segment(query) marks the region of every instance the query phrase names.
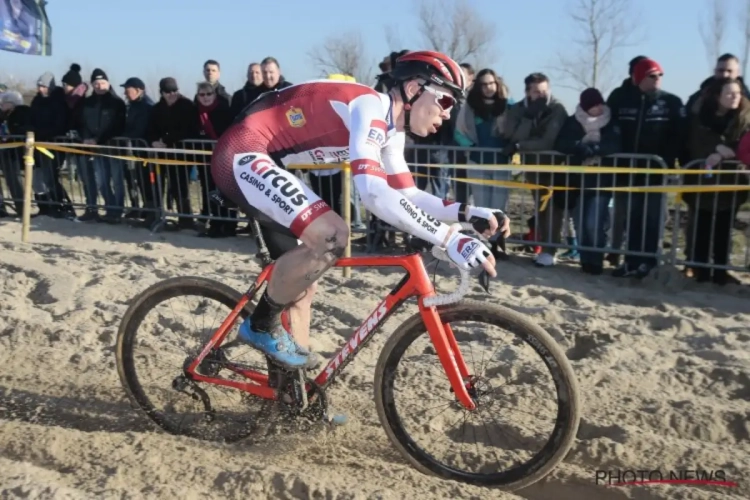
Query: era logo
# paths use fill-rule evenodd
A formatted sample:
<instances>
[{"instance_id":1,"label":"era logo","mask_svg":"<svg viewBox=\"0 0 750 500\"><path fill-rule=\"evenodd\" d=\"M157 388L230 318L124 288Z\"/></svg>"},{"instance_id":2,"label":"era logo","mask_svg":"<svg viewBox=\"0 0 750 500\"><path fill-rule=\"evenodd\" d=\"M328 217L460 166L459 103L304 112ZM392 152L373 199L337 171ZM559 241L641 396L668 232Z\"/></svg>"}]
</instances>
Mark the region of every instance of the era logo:
<instances>
[{"instance_id":1,"label":"era logo","mask_svg":"<svg viewBox=\"0 0 750 500\"><path fill-rule=\"evenodd\" d=\"M386 133L387 125L385 121L376 119L371 121L367 139L367 143L377 147L383 147L386 141Z\"/></svg>"}]
</instances>

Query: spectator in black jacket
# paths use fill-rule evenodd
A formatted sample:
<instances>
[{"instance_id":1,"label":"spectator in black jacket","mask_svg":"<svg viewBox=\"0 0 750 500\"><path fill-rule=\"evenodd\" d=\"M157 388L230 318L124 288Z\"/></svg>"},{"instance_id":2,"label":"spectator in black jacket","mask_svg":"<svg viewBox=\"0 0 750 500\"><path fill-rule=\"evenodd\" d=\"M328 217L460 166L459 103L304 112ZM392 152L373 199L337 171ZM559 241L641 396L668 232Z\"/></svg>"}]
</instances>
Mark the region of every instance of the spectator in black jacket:
<instances>
[{"instance_id":1,"label":"spectator in black jacket","mask_svg":"<svg viewBox=\"0 0 750 500\"><path fill-rule=\"evenodd\" d=\"M185 140L196 139L200 137L200 123L197 107L194 103L179 92L178 84L174 78L168 77L162 79L159 84L161 100L153 107L147 133L147 141L152 147L161 149L182 147L180 142ZM192 214L189 187L189 170L187 166L179 165L161 166L160 172L167 172L167 177L169 201L174 201L180 214ZM181 216L179 222L180 228L192 228L194 222L191 216ZM156 156L161 159L184 160L184 156L170 155L163 151L157 151ZM159 203L151 206L161 206L161 200L162 193L159 193L159 200L149 199L148 203ZM163 190L165 180L161 178L160 182Z\"/></svg>"},{"instance_id":2,"label":"spectator in black jacket","mask_svg":"<svg viewBox=\"0 0 750 500\"><path fill-rule=\"evenodd\" d=\"M130 146L135 147L147 147L146 134L152 108L154 104L153 100L146 94L144 82L140 78L131 77L122 85L127 102L125 125L122 136L131 139ZM126 218L132 218L143 219L147 217L140 209L140 197L146 200L145 189L152 189L149 173L151 166L142 164L141 162L127 161L125 172L125 178L130 200L131 210L127 213ZM134 155L126 149L120 152L124 156L138 156L142 153Z\"/></svg>"},{"instance_id":3,"label":"spectator in black jacket","mask_svg":"<svg viewBox=\"0 0 750 500\"><path fill-rule=\"evenodd\" d=\"M0 94L0 144L11 141L10 136L24 136L29 128L30 107L23 104L23 99L20 93L16 91L8 91ZM22 148L14 149L0 149L0 167L11 195L16 214L21 217L23 208L23 188L20 181L20 173ZM0 190L0 218L9 216L2 195L2 190Z\"/></svg>"},{"instance_id":4,"label":"spectator in black jacket","mask_svg":"<svg viewBox=\"0 0 750 500\"><path fill-rule=\"evenodd\" d=\"M736 56L730 53L727 53L722 55L717 59L713 75L705 79L701 84L699 90L692 94L688 99L686 106L687 111L692 109L695 102L700 96L705 94L708 87L718 79L727 78L732 78L737 79L740 83L742 88L742 92L745 97L750 98L750 91L740 76L740 61Z\"/></svg>"},{"instance_id":5,"label":"spectator in black jacket","mask_svg":"<svg viewBox=\"0 0 750 500\"><path fill-rule=\"evenodd\" d=\"M83 103L81 135L84 144L97 145L110 145L113 138L121 136L124 130L126 112L125 103L111 91L111 86L107 76L103 70L95 68L91 76L91 82L93 89L92 95L85 98ZM112 223L119 222L124 211L125 193L124 170L125 166L124 161L95 154L93 158L93 162L98 191L101 195L105 203L105 214L104 221ZM97 207L87 206L86 212L78 219L82 221L93 221L98 220ZM94 153L111 153L113 150L99 149L93 149Z\"/></svg>"},{"instance_id":6,"label":"spectator in black jacket","mask_svg":"<svg viewBox=\"0 0 750 500\"><path fill-rule=\"evenodd\" d=\"M234 93L231 100L231 113L233 118L239 115L243 109L259 95L260 95L263 82L261 66L259 63L252 63L248 66L247 73L247 80L243 88Z\"/></svg>"},{"instance_id":7,"label":"spectator in black jacket","mask_svg":"<svg viewBox=\"0 0 750 500\"><path fill-rule=\"evenodd\" d=\"M68 71L62 78L62 86L65 96L65 100L68 110L68 121L66 135L69 141L73 143L81 143L81 135L83 102L89 89L88 84L82 81L80 64L73 63ZM98 192L93 164L86 155L69 153L60 153L71 170L74 168L78 179L82 182L85 199L88 207L96 207Z\"/></svg>"},{"instance_id":8,"label":"spectator in black jacket","mask_svg":"<svg viewBox=\"0 0 750 500\"><path fill-rule=\"evenodd\" d=\"M47 71L37 80L37 93L30 104L30 127L34 131L36 142L51 142L66 133L68 122L68 110L65 104L64 93L60 87L56 86L54 75ZM43 153L39 149L35 149L34 154L35 167L34 184L34 195L39 207L38 215L46 215L57 218L71 218L75 217L71 202L60 180L61 156L57 153L53 153L53 159Z\"/></svg>"},{"instance_id":9,"label":"spectator in black jacket","mask_svg":"<svg viewBox=\"0 0 750 500\"><path fill-rule=\"evenodd\" d=\"M286 81L280 71L280 66L277 60L273 57L265 57L261 62L261 66L263 81L260 94L272 90L278 90L294 85L290 82Z\"/></svg>"},{"instance_id":10,"label":"spectator in black jacket","mask_svg":"<svg viewBox=\"0 0 750 500\"><path fill-rule=\"evenodd\" d=\"M634 66L633 77L636 86L625 90L609 103L614 118L619 124L622 134L623 153L654 155L663 159L664 163L646 160L636 160L629 166L652 168L672 168L684 145L686 125L686 112L680 97L660 89L664 72L658 62L650 59L643 59ZM616 197L628 199L628 251L641 252L656 254L659 242L664 195L660 193L618 193ZM624 264L612 272L615 277L634 276L643 279L657 263L656 257L627 256ZM618 174L615 182L620 186L660 186L664 184L664 176L660 174Z\"/></svg>"},{"instance_id":11,"label":"spectator in black jacket","mask_svg":"<svg viewBox=\"0 0 750 500\"><path fill-rule=\"evenodd\" d=\"M625 233L627 216L627 199L623 196L615 196L613 200L614 207L612 221L612 240L610 245L613 249L618 250L622 247ZM619 102L623 94L631 91L636 85L633 79L633 71L637 63L644 59L648 59L645 55L640 55L633 58L629 63L628 77L624 79L620 87L614 89L610 94L606 102L607 106L611 108L613 102ZM619 265L620 257L618 253L612 253L606 256L606 260L615 267Z\"/></svg>"}]
</instances>

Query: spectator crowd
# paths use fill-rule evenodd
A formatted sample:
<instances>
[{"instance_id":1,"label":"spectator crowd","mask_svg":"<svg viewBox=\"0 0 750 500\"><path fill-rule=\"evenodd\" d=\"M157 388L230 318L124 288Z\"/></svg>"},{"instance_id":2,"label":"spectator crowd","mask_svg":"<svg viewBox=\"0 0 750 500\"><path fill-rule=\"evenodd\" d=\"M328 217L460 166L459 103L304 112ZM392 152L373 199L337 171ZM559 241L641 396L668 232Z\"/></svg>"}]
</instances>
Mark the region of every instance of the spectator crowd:
<instances>
[{"instance_id":1,"label":"spectator crowd","mask_svg":"<svg viewBox=\"0 0 750 500\"><path fill-rule=\"evenodd\" d=\"M747 173L721 173L745 168L750 161L750 92L739 73L740 62L732 53L719 56L713 74L685 101L662 87L665 71L659 62L641 55L630 60L628 77L606 97L596 88L584 89L574 109L568 109L555 97L551 80L539 71L524 78L524 96L513 100L503 79L488 67L476 72L468 62L461 65L471 85L466 99L453 108L450 121L429 137L409 137L406 159L413 165L418 188L431 190L434 195L508 211L510 203L511 170L475 170L470 165L508 164L517 157L523 165L575 165L613 167L702 169L706 174L684 176L685 185L749 185ZM182 140L216 140L249 103L265 92L289 87L277 60L270 56L247 67L247 83L231 95L220 81L221 65L214 59L203 64L203 80L188 91L170 76L160 79L158 102L147 96L145 83L135 75L121 84L123 97L118 95L104 70L97 67L86 80L74 63L58 82L49 71L36 80L36 94L27 107L20 93L7 90L0 95L0 141L33 129L37 141L54 142L65 136L67 142L106 146L124 138L155 149L157 156L169 157L167 150L182 148ZM533 189L534 216L525 221L529 229L523 237L532 244L537 267L555 266L565 234L570 248L564 255L578 259L583 272L601 275L607 262L614 267L613 276L646 277L655 266L665 215L665 193L636 188L664 186L666 175L645 173L555 173L524 170L524 182L539 187L556 187L549 199L545 189ZM195 178L185 166L167 165L158 172L163 192L159 193L122 159L98 155L46 154L36 149L33 188L40 215L90 222L119 223L124 217L154 223L155 212L147 210L168 202L180 215L179 228L194 228L192 214L221 215L224 220L210 220L202 235L210 237L234 236L239 229L231 211L213 205L209 195L215 187L206 169L198 168ZM747 201L747 190L713 191L683 193L688 212L684 233L686 261L727 267L732 252L732 229L741 206ZM0 217L22 212L21 164L16 153L0 148L0 165L12 203L0 203ZM310 175L311 187L337 211L341 211L342 174L334 168ZM82 184L86 208L77 214L60 177L63 160ZM699 281L736 284L738 280L724 269L696 266L685 271ZM390 69L404 51L392 53L381 62L374 88L385 93L393 87ZM439 164L459 166L451 175L458 179L482 179L485 184L449 183L449 169L430 166ZM200 210L190 196L191 181L201 184ZM596 189L612 187L636 187L628 192ZM99 212L98 199L104 200L104 215ZM621 262L623 243L628 253ZM604 248L616 250L605 256Z\"/></svg>"}]
</instances>

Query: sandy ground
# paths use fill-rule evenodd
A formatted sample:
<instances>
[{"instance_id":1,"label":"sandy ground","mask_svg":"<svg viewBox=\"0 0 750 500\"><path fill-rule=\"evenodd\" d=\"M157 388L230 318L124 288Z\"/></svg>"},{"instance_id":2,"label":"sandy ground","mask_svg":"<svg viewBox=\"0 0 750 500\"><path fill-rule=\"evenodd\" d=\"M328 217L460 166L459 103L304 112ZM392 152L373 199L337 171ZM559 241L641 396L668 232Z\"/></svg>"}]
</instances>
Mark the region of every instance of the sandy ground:
<instances>
[{"instance_id":1,"label":"sandy ground","mask_svg":"<svg viewBox=\"0 0 750 500\"><path fill-rule=\"evenodd\" d=\"M582 275L576 268L535 269L524 256L500 264L500 278L492 283L492 298L475 289L473 297L498 302L533 317L563 346L578 375L583 407L579 435L568 458L544 481L512 494L440 480L414 470L392 447L378 421L373 398L373 368L388 333L415 310L408 309L396 314L330 390L335 406L349 413L351 424L334 431L317 430L309 438L286 437L275 444L213 444L154 431L126 400L115 366L114 347L118 325L130 299L144 288L166 277L185 275L212 277L240 290L259 270L248 238L215 242L177 233L153 235L143 230L42 219L33 220L32 244L22 245L18 222L0 222L0 498L478 498L578 499L750 498L746 475L750 468L750 293L743 287L722 288L685 282L675 272L660 282L650 279L640 283ZM313 323L313 348L329 355L400 278L399 273L355 270L353 280L345 281L337 270L323 280ZM739 482L739 488L673 485L610 487L595 484L596 470L640 469L695 469L724 470L727 480ZM449 277L439 279L439 289L448 289Z\"/></svg>"}]
</instances>

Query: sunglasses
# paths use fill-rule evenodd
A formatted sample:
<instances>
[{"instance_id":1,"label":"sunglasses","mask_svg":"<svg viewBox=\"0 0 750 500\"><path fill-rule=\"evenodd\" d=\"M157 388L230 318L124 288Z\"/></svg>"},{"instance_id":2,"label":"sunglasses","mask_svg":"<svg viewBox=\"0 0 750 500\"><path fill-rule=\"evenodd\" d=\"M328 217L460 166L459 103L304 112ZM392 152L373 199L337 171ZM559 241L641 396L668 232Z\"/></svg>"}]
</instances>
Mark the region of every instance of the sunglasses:
<instances>
[{"instance_id":1,"label":"sunglasses","mask_svg":"<svg viewBox=\"0 0 750 500\"><path fill-rule=\"evenodd\" d=\"M212 92L208 93L198 93L198 96L201 97L213 96L215 94Z\"/></svg>"},{"instance_id":2,"label":"sunglasses","mask_svg":"<svg viewBox=\"0 0 750 500\"><path fill-rule=\"evenodd\" d=\"M664 76L663 73L654 73L649 75L648 74L648 78L656 80L661 78Z\"/></svg>"},{"instance_id":3,"label":"sunglasses","mask_svg":"<svg viewBox=\"0 0 750 500\"><path fill-rule=\"evenodd\" d=\"M444 111L448 111L455 105L456 101L452 95L435 89L430 86L426 85L422 87L435 96L435 101L438 106Z\"/></svg>"}]
</instances>

